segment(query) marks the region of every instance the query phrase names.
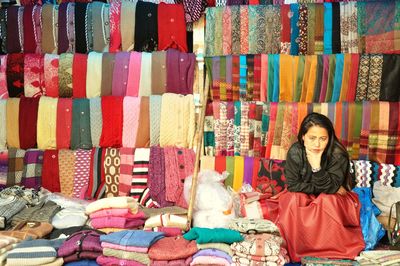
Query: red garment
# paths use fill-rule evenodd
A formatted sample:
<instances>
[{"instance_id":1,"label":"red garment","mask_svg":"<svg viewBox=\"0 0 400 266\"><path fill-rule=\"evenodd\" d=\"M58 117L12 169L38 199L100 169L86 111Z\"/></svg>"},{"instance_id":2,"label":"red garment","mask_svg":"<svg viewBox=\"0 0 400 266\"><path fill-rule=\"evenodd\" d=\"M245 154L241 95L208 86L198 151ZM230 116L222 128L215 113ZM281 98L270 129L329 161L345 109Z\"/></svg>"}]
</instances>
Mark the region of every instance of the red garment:
<instances>
[{"instance_id":1,"label":"red garment","mask_svg":"<svg viewBox=\"0 0 400 266\"><path fill-rule=\"evenodd\" d=\"M36 42L34 33L33 14L32 16L33 9L33 5L29 5L24 7L23 16L23 37L24 53L35 53L36 51Z\"/></svg>"},{"instance_id":2,"label":"red garment","mask_svg":"<svg viewBox=\"0 0 400 266\"><path fill-rule=\"evenodd\" d=\"M291 41L291 35L290 37L291 29L290 18L288 15L290 11L290 5L283 4L285 5L281 5L281 25L282 23L281 42L283 43L287 42L290 43Z\"/></svg>"},{"instance_id":3,"label":"red garment","mask_svg":"<svg viewBox=\"0 0 400 266\"><path fill-rule=\"evenodd\" d=\"M359 62L360 56L359 54L351 54L351 66L349 82L348 95L347 94L348 98L345 100L351 102L355 101L356 90L358 77Z\"/></svg>"},{"instance_id":4,"label":"red garment","mask_svg":"<svg viewBox=\"0 0 400 266\"><path fill-rule=\"evenodd\" d=\"M57 111L56 134L57 149L68 149L70 146L71 135L72 123L72 98L58 98Z\"/></svg>"},{"instance_id":5,"label":"red garment","mask_svg":"<svg viewBox=\"0 0 400 266\"><path fill-rule=\"evenodd\" d=\"M73 98L86 98L86 86L87 64L87 59L88 55L84 54L74 54L73 61L73 72L72 76L73 80Z\"/></svg>"},{"instance_id":6,"label":"red garment","mask_svg":"<svg viewBox=\"0 0 400 266\"><path fill-rule=\"evenodd\" d=\"M58 150L45 150L43 156L42 176L41 185L42 187L47 189L52 192L61 192L60 186L59 173L58 154Z\"/></svg>"},{"instance_id":7,"label":"red garment","mask_svg":"<svg viewBox=\"0 0 400 266\"><path fill-rule=\"evenodd\" d=\"M360 223L360 211L361 205L356 194L350 191L345 196L334 194L320 194L319 196L283 191L276 200L270 199L266 200L268 208L272 217L268 217L280 227L281 234L286 241L289 254L292 261L299 262L301 258L307 256L336 259L353 259L363 250L365 246Z\"/></svg>"},{"instance_id":8,"label":"red garment","mask_svg":"<svg viewBox=\"0 0 400 266\"><path fill-rule=\"evenodd\" d=\"M218 173L222 174L222 172L226 171L226 156L216 156L215 159L215 171L220 172Z\"/></svg>"},{"instance_id":9,"label":"red garment","mask_svg":"<svg viewBox=\"0 0 400 266\"><path fill-rule=\"evenodd\" d=\"M39 101L40 97L34 98L27 98L22 96L20 100L19 109L19 134L20 148L23 149L35 148L36 146L37 126L37 122Z\"/></svg>"},{"instance_id":10,"label":"red garment","mask_svg":"<svg viewBox=\"0 0 400 266\"><path fill-rule=\"evenodd\" d=\"M158 6L158 50L166 50L169 48L174 48L179 50L182 52L188 52L186 37L186 26L184 8L182 4L168 4L161 2Z\"/></svg>"},{"instance_id":11,"label":"red garment","mask_svg":"<svg viewBox=\"0 0 400 266\"><path fill-rule=\"evenodd\" d=\"M103 147L117 147L117 148L122 146L122 136L123 114L123 97L115 96L104 96L101 101L102 109L102 119L103 123L102 128L102 132L100 140L100 146Z\"/></svg>"}]
</instances>

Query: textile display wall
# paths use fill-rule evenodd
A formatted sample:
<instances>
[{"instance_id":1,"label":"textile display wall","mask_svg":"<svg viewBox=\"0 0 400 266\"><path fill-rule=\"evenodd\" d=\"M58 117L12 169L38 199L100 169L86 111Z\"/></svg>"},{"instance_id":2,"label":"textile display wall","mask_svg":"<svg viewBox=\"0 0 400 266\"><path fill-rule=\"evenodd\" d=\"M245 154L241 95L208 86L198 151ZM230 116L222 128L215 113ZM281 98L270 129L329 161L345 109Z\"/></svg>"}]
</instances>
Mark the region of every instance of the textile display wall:
<instances>
[{"instance_id":1,"label":"textile display wall","mask_svg":"<svg viewBox=\"0 0 400 266\"><path fill-rule=\"evenodd\" d=\"M326 55L294 56L282 54L257 54L255 55L235 55L208 57L205 60L209 76L212 84L211 97L214 100L230 101L235 100L276 102L280 101L297 102L333 102L346 101L350 102L367 100L394 101L400 101L400 92L398 88L400 73L400 56L391 54L376 54L372 55L364 54L344 54Z\"/></svg>"},{"instance_id":2,"label":"textile display wall","mask_svg":"<svg viewBox=\"0 0 400 266\"><path fill-rule=\"evenodd\" d=\"M400 126L398 113L399 109L399 102L388 102L378 101L323 103L306 103L284 102L274 103L239 101L232 102L214 101L207 106L206 120L204 129L205 139L205 147L206 155L231 156L246 156L263 157L271 159L285 160L288 149L297 139L297 133L301 122L308 112L317 112L326 115L333 123L337 136L347 149L351 158L400 165L399 140Z\"/></svg>"},{"instance_id":3,"label":"textile display wall","mask_svg":"<svg viewBox=\"0 0 400 266\"><path fill-rule=\"evenodd\" d=\"M304 55L342 53L399 53L400 49L398 21L400 13L400 1L350 1L352 2L300 4L296 3L288 5L249 5L208 8L206 12L206 33L205 40L207 56L211 56L235 54L279 54Z\"/></svg>"},{"instance_id":4,"label":"textile display wall","mask_svg":"<svg viewBox=\"0 0 400 266\"><path fill-rule=\"evenodd\" d=\"M89 54L65 53L59 55L51 54L16 54L0 55L0 98L17 97L23 95L27 97L37 97L43 95L54 97L88 98L111 95L118 96L140 96L159 95L165 93L192 94L193 90L195 63L195 55L191 53L184 53L172 48L167 50L150 53L144 52L128 52L108 53L90 52Z\"/></svg>"},{"instance_id":5,"label":"textile display wall","mask_svg":"<svg viewBox=\"0 0 400 266\"><path fill-rule=\"evenodd\" d=\"M94 147L125 147L174 146L192 148L195 131L195 119L193 98L191 94L185 96L171 93L166 93L161 96L157 95L146 97L132 97L108 96L86 99L54 98L43 96L39 98L10 98L6 100L0 100L0 119L2 123L0 138L0 149L10 148L69 149L90 149Z\"/></svg>"}]
</instances>

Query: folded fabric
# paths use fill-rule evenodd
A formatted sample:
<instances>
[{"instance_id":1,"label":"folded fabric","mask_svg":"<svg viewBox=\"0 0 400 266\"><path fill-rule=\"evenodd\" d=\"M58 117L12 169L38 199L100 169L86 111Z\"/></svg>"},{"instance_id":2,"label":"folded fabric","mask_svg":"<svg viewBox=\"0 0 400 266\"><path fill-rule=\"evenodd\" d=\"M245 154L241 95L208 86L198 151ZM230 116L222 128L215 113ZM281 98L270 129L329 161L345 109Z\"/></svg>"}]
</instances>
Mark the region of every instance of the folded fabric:
<instances>
[{"instance_id":1,"label":"folded fabric","mask_svg":"<svg viewBox=\"0 0 400 266\"><path fill-rule=\"evenodd\" d=\"M167 261L161 260L151 260L151 265L154 266L184 266L182 265L189 266L192 261L192 257L189 257L185 259L175 260L171 260Z\"/></svg>"},{"instance_id":2,"label":"folded fabric","mask_svg":"<svg viewBox=\"0 0 400 266\"><path fill-rule=\"evenodd\" d=\"M131 266L144 266L145 264L132 260L120 259L115 257L105 256L99 256L96 261L99 265L106 266L122 265Z\"/></svg>"},{"instance_id":3,"label":"folded fabric","mask_svg":"<svg viewBox=\"0 0 400 266\"><path fill-rule=\"evenodd\" d=\"M209 243L205 244L197 244L197 246L199 250L206 249L214 249L222 251L226 253L231 256L233 256L233 252L230 247L230 245L223 243Z\"/></svg>"},{"instance_id":4,"label":"folded fabric","mask_svg":"<svg viewBox=\"0 0 400 266\"><path fill-rule=\"evenodd\" d=\"M194 258L190 265L202 265L206 264L217 265L230 266L230 264L226 259L218 257L208 256L197 256L199 257Z\"/></svg>"},{"instance_id":5,"label":"folded fabric","mask_svg":"<svg viewBox=\"0 0 400 266\"><path fill-rule=\"evenodd\" d=\"M15 248L8 253L7 260L7 265L13 266L28 265L45 265L51 263L55 261L57 257L57 253L56 249L61 245L64 239L49 240L43 239L39 239L37 240L28 240L21 243Z\"/></svg>"},{"instance_id":6,"label":"folded fabric","mask_svg":"<svg viewBox=\"0 0 400 266\"><path fill-rule=\"evenodd\" d=\"M129 251L142 253L146 253L148 252L148 248L143 247L129 246L125 246L111 243L103 242L102 241L101 246L104 248L109 248L113 249Z\"/></svg>"},{"instance_id":7,"label":"folded fabric","mask_svg":"<svg viewBox=\"0 0 400 266\"><path fill-rule=\"evenodd\" d=\"M63 264L66 266L98 266L98 262L97 264L96 260L79 260L81 261L76 261Z\"/></svg>"},{"instance_id":8,"label":"folded fabric","mask_svg":"<svg viewBox=\"0 0 400 266\"><path fill-rule=\"evenodd\" d=\"M42 238L46 236L53 230L53 226L51 224L43 222L21 222L15 226L12 230L8 231L0 231L0 235L14 237L21 240L32 239L37 239Z\"/></svg>"},{"instance_id":9,"label":"folded fabric","mask_svg":"<svg viewBox=\"0 0 400 266\"><path fill-rule=\"evenodd\" d=\"M128 229L137 228L141 226L145 223L143 219L135 219L137 218L132 219L123 217L119 217L110 216L106 217L103 217L91 219L90 223L92 227L97 229L100 228L112 227L117 228L121 228Z\"/></svg>"},{"instance_id":10,"label":"folded fabric","mask_svg":"<svg viewBox=\"0 0 400 266\"><path fill-rule=\"evenodd\" d=\"M190 231L186 233L183 237L188 240L196 240L197 244L212 243L224 243L231 244L235 242L239 242L244 240L244 239L239 232L233 230L221 228L211 229L207 228L194 227Z\"/></svg>"},{"instance_id":11,"label":"folded fabric","mask_svg":"<svg viewBox=\"0 0 400 266\"><path fill-rule=\"evenodd\" d=\"M255 256L277 256L279 253L284 240L279 236L274 235L263 233L265 234L249 235L244 235L244 241L231 244L231 249L235 252L239 252Z\"/></svg>"},{"instance_id":12,"label":"folded fabric","mask_svg":"<svg viewBox=\"0 0 400 266\"><path fill-rule=\"evenodd\" d=\"M105 217L113 216L114 217L123 217L131 219L142 219L146 218L144 212L140 211L136 213L132 213L130 209L118 208L108 208L110 209L106 209L100 210L90 214L90 219Z\"/></svg>"},{"instance_id":13,"label":"folded fabric","mask_svg":"<svg viewBox=\"0 0 400 266\"><path fill-rule=\"evenodd\" d=\"M347 266L351 266L355 265L355 261L351 260L345 260L329 259L325 258L309 257L303 257L301 260L302 265L311 266L325 266L334 265Z\"/></svg>"},{"instance_id":14,"label":"folded fabric","mask_svg":"<svg viewBox=\"0 0 400 266\"><path fill-rule=\"evenodd\" d=\"M235 218L230 221L229 226L230 229L238 231L244 233L266 233L279 234L279 230L277 226L271 221L264 219L239 218Z\"/></svg>"},{"instance_id":15,"label":"folded fabric","mask_svg":"<svg viewBox=\"0 0 400 266\"><path fill-rule=\"evenodd\" d=\"M186 215L188 211L187 210L187 209L177 206L166 206L168 207L156 208L143 208L141 209L145 214L147 218L158 215L165 214L170 213L168 214L181 215Z\"/></svg>"},{"instance_id":16,"label":"folded fabric","mask_svg":"<svg viewBox=\"0 0 400 266\"><path fill-rule=\"evenodd\" d=\"M243 258L238 256L234 256L232 257L233 263L232 262L231 266L269 266L274 265L278 266L282 266L285 264L279 264L268 262L261 262L252 260L247 258Z\"/></svg>"},{"instance_id":17,"label":"folded fabric","mask_svg":"<svg viewBox=\"0 0 400 266\"><path fill-rule=\"evenodd\" d=\"M46 201L48 202L42 202L34 207L26 208L14 216L13 217L11 221L12 225L14 226L20 222L22 221L43 222L51 223L51 221L54 215L61 209L60 206L55 203L51 201Z\"/></svg>"},{"instance_id":18,"label":"folded fabric","mask_svg":"<svg viewBox=\"0 0 400 266\"><path fill-rule=\"evenodd\" d=\"M182 237L178 236L176 237L166 237L157 241L156 243L151 246L148 253L151 260L171 260L184 259L190 257L198 251L195 241L188 241Z\"/></svg>"},{"instance_id":19,"label":"folded fabric","mask_svg":"<svg viewBox=\"0 0 400 266\"><path fill-rule=\"evenodd\" d=\"M123 231L101 236L100 239L101 242L106 242L126 246L149 247L159 240L164 237L164 233L160 232L149 232L137 230L126 230Z\"/></svg>"},{"instance_id":20,"label":"folded fabric","mask_svg":"<svg viewBox=\"0 0 400 266\"><path fill-rule=\"evenodd\" d=\"M54 228L58 229L69 228L67 227L78 226L82 226L87 223L86 222L88 218L84 211L81 209L69 208L65 208L67 209L63 209L57 213L56 213L51 222Z\"/></svg>"},{"instance_id":21,"label":"folded fabric","mask_svg":"<svg viewBox=\"0 0 400 266\"><path fill-rule=\"evenodd\" d=\"M103 251L103 255L106 256L116 257L116 258L128 260L133 260L141 263L147 265L150 263L149 255L145 253L133 252L119 250L107 248L104 248Z\"/></svg>"},{"instance_id":22,"label":"folded fabric","mask_svg":"<svg viewBox=\"0 0 400 266\"><path fill-rule=\"evenodd\" d=\"M49 239L54 239L59 238L63 236L68 237L73 234L77 232L88 230L92 230L93 229L88 226L84 225L85 226L75 226L62 229L56 229L51 232L49 236Z\"/></svg>"},{"instance_id":23,"label":"folded fabric","mask_svg":"<svg viewBox=\"0 0 400 266\"><path fill-rule=\"evenodd\" d=\"M193 255L193 259L194 259L200 256L209 256L222 258L226 260L230 263L232 262L231 256L224 252L216 249L202 249L204 250L200 250L195 254Z\"/></svg>"},{"instance_id":24,"label":"folded fabric","mask_svg":"<svg viewBox=\"0 0 400 266\"><path fill-rule=\"evenodd\" d=\"M102 255L102 252L84 251L80 252L78 252L68 256L64 257L64 261L67 262L80 261L78 260L85 259L90 260L94 260L98 257Z\"/></svg>"},{"instance_id":25,"label":"folded fabric","mask_svg":"<svg viewBox=\"0 0 400 266\"><path fill-rule=\"evenodd\" d=\"M102 248L100 242L100 233L96 231L92 230L83 231L77 232L68 237L64 243L58 251L58 257L66 257L75 253L79 251L92 251L101 253L103 249Z\"/></svg>"},{"instance_id":26,"label":"folded fabric","mask_svg":"<svg viewBox=\"0 0 400 266\"><path fill-rule=\"evenodd\" d=\"M153 216L147 219L145 223L145 229L147 228L151 228L163 226L170 227L176 227L185 230L187 227L187 218L167 213L168 214L164 214Z\"/></svg>"},{"instance_id":27,"label":"folded fabric","mask_svg":"<svg viewBox=\"0 0 400 266\"><path fill-rule=\"evenodd\" d=\"M106 234L108 234L118 232L124 231L127 230L123 228L119 228L105 227L107 228L102 228L96 229Z\"/></svg>"},{"instance_id":28,"label":"folded fabric","mask_svg":"<svg viewBox=\"0 0 400 266\"><path fill-rule=\"evenodd\" d=\"M182 234L182 229L177 227L165 227L159 226L157 227L153 227L153 228L149 230L151 230L155 232L162 232L164 233L166 237L177 236L183 235Z\"/></svg>"},{"instance_id":29,"label":"folded fabric","mask_svg":"<svg viewBox=\"0 0 400 266\"><path fill-rule=\"evenodd\" d=\"M6 253L11 250L17 246L17 243L13 243L15 244L10 244L1 248L0 249L0 255L4 254L5 253Z\"/></svg>"},{"instance_id":30,"label":"folded fabric","mask_svg":"<svg viewBox=\"0 0 400 266\"><path fill-rule=\"evenodd\" d=\"M86 208L86 213L89 214L93 213L99 210L111 208L126 208L130 209L131 213L137 213L138 209L138 205L137 201L130 197L112 197L110 198L105 198L97 200L96 201L89 204Z\"/></svg>"},{"instance_id":31,"label":"folded fabric","mask_svg":"<svg viewBox=\"0 0 400 266\"><path fill-rule=\"evenodd\" d=\"M276 262L279 260L279 256L278 255L264 256L258 256L246 254L245 253L235 252L235 256L237 256L243 258L247 258L254 261L263 262Z\"/></svg>"},{"instance_id":32,"label":"folded fabric","mask_svg":"<svg viewBox=\"0 0 400 266\"><path fill-rule=\"evenodd\" d=\"M359 256L355 258L362 266L367 265L399 265L400 263L400 251L396 250L375 250L371 251L362 251Z\"/></svg>"},{"instance_id":33,"label":"folded fabric","mask_svg":"<svg viewBox=\"0 0 400 266\"><path fill-rule=\"evenodd\" d=\"M1 249L12 244L19 242L20 241L16 238L7 236L1 236L0 234L0 249Z\"/></svg>"}]
</instances>

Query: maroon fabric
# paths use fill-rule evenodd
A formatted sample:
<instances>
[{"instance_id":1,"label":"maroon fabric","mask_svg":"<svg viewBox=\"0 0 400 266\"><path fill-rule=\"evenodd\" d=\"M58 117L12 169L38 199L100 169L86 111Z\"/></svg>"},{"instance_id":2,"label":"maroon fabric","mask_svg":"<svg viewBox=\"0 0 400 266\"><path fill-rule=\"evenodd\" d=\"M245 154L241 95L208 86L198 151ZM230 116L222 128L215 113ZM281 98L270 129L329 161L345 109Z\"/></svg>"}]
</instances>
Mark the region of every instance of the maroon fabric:
<instances>
[{"instance_id":1,"label":"maroon fabric","mask_svg":"<svg viewBox=\"0 0 400 266\"><path fill-rule=\"evenodd\" d=\"M25 6L24 8L23 17L24 37L24 44L23 42L24 48L24 53L35 53L36 51L36 42L34 32L34 26L32 18L33 6Z\"/></svg>"},{"instance_id":2,"label":"maroon fabric","mask_svg":"<svg viewBox=\"0 0 400 266\"><path fill-rule=\"evenodd\" d=\"M6 73L8 93L9 93L9 97L19 97L24 94L24 54L18 53L16 54L8 54L7 59L7 66Z\"/></svg>"},{"instance_id":3,"label":"maroon fabric","mask_svg":"<svg viewBox=\"0 0 400 266\"><path fill-rule=\"evenodd\" d=\"M63 258L64 262L65 263L82 260L83 259L96 260L96 258L102 255L102 252L84 251L83 251L79 253L75 253L71 255L67 256Z\"/></svg>"},{"instance_id":4,"label":"maroon fabric","mask_svg":"<svg viewBox=\"0 0 400 266\"><path fill-rule=\"evenodd\" d=\"M7 8L7 52L10 53L17 53L21 52L21 48L19 39L18 18L18 14L19 6L11 6Z\"/></svg>"},{"instance_id":5,"label":"maroon fabric","mask_svg":"<svg viewBox=\"0 0 400 266\"><path fill-rule=\"evenodd\" d=\"M100 241L100 235L98 232L91 230L86 230L84 231L76 232L69 237L58 250L58 257L66 257L74 254L79 251L86 251L91 252L102 253L102 249ZM80 245L77 244L79 240Z\"/></svg>"},{"instance_id":6,"label":"maroon fabric","mask_svg":"<svg viewBox=\"0 0 400 266\"><path fill-rule=\"evenodd\" d=\"M191 53L182 53L175 49L167 49L167 87L166 91L170 93L182 94L184 95L193 93L194 71L196 59L195 55Z\"/></svg>"},{"instance_id":7,"label":"maroon fabric","mask_svg":"<svg viewBox=\"0 0 400 266\"><path fill-rule=\"evenodd\" d=\"M58 18L58 54L65 53L68 49L69 44L67 32L67 9L68 3L63 3L59 5Z\"/></svg>"},{"instance_id":8,"label":"maroon fabric","mask_svg":"<svg viewBox=\"0 0 400 266\"><path fill-rule=\"evenodd\" d=\"M59 171L58 156L58 150L45 150L44 153L43 157L42 176L42 186L52 192L61 192L60 185Z\"/></svg>"},{"instance_id":9,"label":"maroon fabric","mask_svg":"<svg viewBox=\"0 0 400 266\"><path fill-rule=\"evenodd\" d=\"M38 109L40 97L35 98L31 98L21 97L20 101L19 110L19 132L20 148L23 149L36 148L37 124Z\"/></svg>"}]
</instances>

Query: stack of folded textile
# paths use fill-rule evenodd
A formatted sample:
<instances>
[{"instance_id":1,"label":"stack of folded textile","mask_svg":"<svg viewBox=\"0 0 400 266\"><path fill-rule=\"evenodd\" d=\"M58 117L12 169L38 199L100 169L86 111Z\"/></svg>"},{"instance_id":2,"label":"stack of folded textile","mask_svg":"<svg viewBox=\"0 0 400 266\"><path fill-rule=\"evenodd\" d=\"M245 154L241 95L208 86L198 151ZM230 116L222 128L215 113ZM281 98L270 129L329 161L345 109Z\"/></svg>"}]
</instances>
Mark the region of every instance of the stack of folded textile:
<instances>
[{"instance_id":1,"label":"stack of folded textile","mask_svg":"<svg viewBox=\"0 0 400 266\"><path fill-rule=\"evenodd\" d=\"M359 256L355 258L359 264L361 266L365 266L390 265L397 266L395 265L400 265L400 250L375 250L371 251L362 251Z\"/></svg>"},{"instance_id":2,"label":"stack of folded textile","mask_svg":"<svg viewBox=\"0 0 400 266\"><path fill-rule=\"evenodd\" d=\"M8 252L6 266L19 266L24 265L28 266L32 265L49 266L59 266L63 265L63 258L57 258L57 250L65 239L48 240L44 239L39 239L37 240L29 240L19 243L15 248Z\"/></svg>"},{"instance_id":3,"label":"stack of folded textile","mask_svg":"<svg viewBox=\"0 0 400 266\"><path fill-rule=\"evenodd\" d=\"M0 236L0 265L3 265L5 262L8 252L14 248L17 244L19 241L19 239L12 237L4 236Z\"/></svg>"},{"instance_id":4,"label":"stack of folded textile","mask_svg":"<svg viewBox=\"0 0 400 266\"><path fill-rule=\"evenodd\" d=\"M141 228L144 224L145 220L145 216L143 212L138 210L138 204L136 200L130 197L114 197L112 198L106 198L98 200L89 204L86 208L86 212L90 217L90 223L93 228L100 230L107 233L119 231L127 229L136 229Z\"/></svg>"},{"instance_id":5,"label":"stack of folded textile","mask_svg":"<svg viewBox=\"0 0 400 266\"><path fill-rule=\"evenodd\" d=\"M192 259L192 255L198 251L195 241L189 241L180 236L174 237L166 237L161 239L151 246L148 253L151 260L151 265L159 266L164 265L178 265L182 266L186 265L190 265Z\"/></svg>"},{"instance_id":6,"label":"stack of folded textile","mask_svg":"<svg viewBox=\"0 0 400 266\"><path fill-rule=\"evenodd\" d=\"M58 251L58 256L63 258L65 263L78 261L85 260L90 260L95 261L98 256L102 255L103 250L100 243L100 236L102 233L95 230L83 230L85 231L80 231L73 234L68 237Z\"/></svg>"},{"instance_id":7,"label":"stack of folded textile","mask_svg":"<svg viewBox=\"0 0 400 266\"><path fill-rule=\"evenodd\" d=\"M235 265L283 265L287 262L289 262L289 258L287 255L287 251L283 246L284 241L280 234L278 227L271 221L263 219L237 218L231 220L229 227L244 234L244 241L239 243L232 243L231 248L234 252L233 260Z\"/></svg>"},{"instance_id":8,"label":"stack of folded textile","mask_svg":"<svg viewBox=\"0 0 400 266\"><path fill-rule=\"evenodd\" d=\"M147 254L150 247L165 236L162 232L150 232L135 230L126 230L124 231L116 232L101 236L101 245L103 249L103 255L97 258L97 263L101 265L150 265L150 260L148 254Z\"/></svg>"},{"instance_id":9,"label":"stack of folded textile","mask_svg":"<svg viewBox=\"0 0 400 266\"><path fill-rule=\"evenodd\" d=\"M193 260L191 264L192 265L203 265L207 264L218 265L230 266L233 261L231 255L223 251L215 249L203 249L194 254L193 256Z\"/></svg>"}]
</instances>

